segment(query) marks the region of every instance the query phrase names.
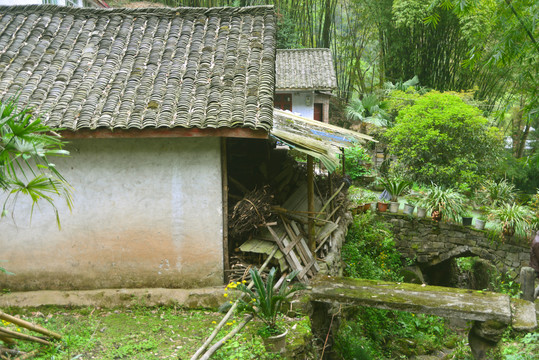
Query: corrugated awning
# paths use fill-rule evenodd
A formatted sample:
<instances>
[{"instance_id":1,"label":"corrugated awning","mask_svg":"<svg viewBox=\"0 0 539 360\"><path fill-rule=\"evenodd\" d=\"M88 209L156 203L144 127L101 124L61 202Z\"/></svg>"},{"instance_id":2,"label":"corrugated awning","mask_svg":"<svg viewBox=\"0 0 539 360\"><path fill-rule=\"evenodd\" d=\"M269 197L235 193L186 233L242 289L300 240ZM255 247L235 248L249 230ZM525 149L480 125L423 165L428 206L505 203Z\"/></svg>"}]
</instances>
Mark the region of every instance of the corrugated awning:
<instances>
[{"instance_id":1,"label":"corrugated awning","mask_svg":"<svg viewBox=\"0 0 539 360\"><path fill-rule=\"evenodd\" d=\"M320 160L324 165L328 171L333 172L339 165L339 156L341 148L351 147L359 143L364 143L368 141L376 141L370 136L333 125L299 116L288 111L274 109L273 128L271 131L271 135L299 151L303 152Z\"/></svg>"}]
</instances>

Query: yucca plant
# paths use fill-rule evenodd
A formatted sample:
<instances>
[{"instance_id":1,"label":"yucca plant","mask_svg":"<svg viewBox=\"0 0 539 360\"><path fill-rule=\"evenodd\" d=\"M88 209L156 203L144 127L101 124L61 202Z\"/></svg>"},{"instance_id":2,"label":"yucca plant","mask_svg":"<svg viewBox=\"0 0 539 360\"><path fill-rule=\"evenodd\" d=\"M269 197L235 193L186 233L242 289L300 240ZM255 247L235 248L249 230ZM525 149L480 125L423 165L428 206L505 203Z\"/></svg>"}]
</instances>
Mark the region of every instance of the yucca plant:
<instances>
[{"instance_id":1,"label":"yucca plant","mask_svg":"<svg viewBox=\"0 0 539 360\"><path fill-rule=\"evenodd\" d=\"M412 184L411 182L398 178L389 178L387 179L380 179L380 182L386 191L390 194L392 202L398 202L398 197L405 193L411 186Z\"/></svg>"},{"instance_id":2,"label":"yucca plant","mask_svg":"<svg viewBox=\"0 0 539 360\"><path fill-rule=\"evenodd\" d=\"M427 210L427 213L431 213L435 212L439 214L441 219L442 218L446 220L451 220L459 223L461 215L465 212L465 197L453 188L446 188L436 185L434 185L428 189L424 199L421 202L421 206Z\"/></svg>"},{"instance_id":3,"label":"yucca plant","mask_svg":"<svg viewBox=\"0 0 539 360\"><path fill-rule=\"evenodd\" d=\"M531 229L532 215L531 211L527 207L513 203L509 204L505 203L498 208L492 210L489 215L489 220L494 220L502 234L510 236L515 234L525 237Z\"/></svg>"},{"instance_id":4,"label":"yucca plant","mask_svg":"<svg viewBox=\"0 0 539 360\"><path fill-rule=\"evenodd\" d=\"M259 318L266 324L266 333L271 336L283 332L277 326L277 319L280 312L281 304L295 292L303 288L301 284L297 283L291 286L291 282L299 272L297 270L290 273L283 282L278 289L274 290L276 269L272 268L267 277L266 284L262 279L258 270L255 268L249 270L254 285L252 290L243 284L238 284L237 289L248 296L239 299L240 304L239 308L250 313Z\"/></svg>"}]
</instances>

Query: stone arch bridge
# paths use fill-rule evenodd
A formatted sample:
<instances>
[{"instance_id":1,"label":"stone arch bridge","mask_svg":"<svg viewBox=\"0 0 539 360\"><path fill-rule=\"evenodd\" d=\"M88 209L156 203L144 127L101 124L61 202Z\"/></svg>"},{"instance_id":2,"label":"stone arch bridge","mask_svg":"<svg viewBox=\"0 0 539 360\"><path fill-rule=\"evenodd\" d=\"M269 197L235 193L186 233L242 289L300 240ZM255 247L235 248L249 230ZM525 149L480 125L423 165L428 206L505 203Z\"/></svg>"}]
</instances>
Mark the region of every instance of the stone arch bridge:
<instances>
[{"instance_id":1,"label":"stone arch bridge","mask_svg":"<svg viewBox=\"0 0 539 360\"><path fill-rule=\"evenodd\" d=\"M522 266L528 266L530 257L530 251L527 239L514 239L503 242L493 234L488 231L478 230L472 227L433 221L429 218L421 219L404 215L388 213L380 213L391 224L398 250L407 258L412 260L423 269L439 265L451 259L462 257L471 257L476 256L489 261L496 266L498 270L511 273L516 277L519 273Z\"/></svg>"}]
</instances>

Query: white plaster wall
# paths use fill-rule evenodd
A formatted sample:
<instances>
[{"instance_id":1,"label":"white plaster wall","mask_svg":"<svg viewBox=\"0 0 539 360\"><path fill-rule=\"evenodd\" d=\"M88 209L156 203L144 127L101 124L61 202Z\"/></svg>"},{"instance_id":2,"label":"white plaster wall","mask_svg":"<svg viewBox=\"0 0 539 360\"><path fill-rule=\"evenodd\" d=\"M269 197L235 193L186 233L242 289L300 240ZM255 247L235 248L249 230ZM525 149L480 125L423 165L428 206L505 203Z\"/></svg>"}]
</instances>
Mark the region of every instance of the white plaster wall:
<instances>
[{"instance_id":1,"label":"white plaster wall","mask_svg":"<svg viewBox=\"0 0 539 360\"><path fill-rule=\"evenodd\" d=\"M69 148L72 157L55 161L58 168L75 189L73 213L69 213L62 201L57 203L60 211L62 229L58 230L52 210L45 203L34 211L33 220L29 222L30 204L21 197L17 202L13 218L0 218L0 260L8 260L2 266L14 272L15 276L0 275L0 286L16 290L51 289L83 289L129 287L173 287L182 288L218 285L223 282L223 226L220 145L220 138L178 138L174 139L91 139L73 140Z\"/></svg>"},{"instance_id":2,"label":"white plaster wall","mask_svg":"<svg viewBox=\"0 0 539 360\"><path fill-rule=\"evenodd\" d=\"M298 113L302 116L310 119L314 119L314 92L294 92L292 98L292 108L294 113ZM306 105L306 97L310 95L310 105Z\"/></svg>"}]
</instances>

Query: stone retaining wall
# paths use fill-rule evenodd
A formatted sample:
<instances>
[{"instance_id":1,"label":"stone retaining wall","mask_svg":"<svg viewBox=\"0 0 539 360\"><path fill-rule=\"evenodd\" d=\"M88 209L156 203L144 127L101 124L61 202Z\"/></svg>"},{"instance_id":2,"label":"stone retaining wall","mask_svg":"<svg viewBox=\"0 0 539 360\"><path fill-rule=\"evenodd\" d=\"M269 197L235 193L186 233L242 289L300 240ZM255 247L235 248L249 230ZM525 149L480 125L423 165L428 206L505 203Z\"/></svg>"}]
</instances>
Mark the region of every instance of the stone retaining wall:
<instances>
[{"instance_id":1,"label":"stone retaining wall","mask_svg":"<svg viewBox=\"0 0 539 360\"><path fill-rule=\"evenodd\" d=\"M526 239L510 239L514 242L518 241L519 245L504 241L497 235L488 231L478 230L472 227L433 221L429 218L421 219L404 215L389 213L378 213L390 223L391 223L398 250L407 258L415 260L418 265L425 267L436 265L451 258L476 256L493 262L499 270L512 271L518 274L522 266L529 266L530 252Z\"/></svg>"}]
</instances>

